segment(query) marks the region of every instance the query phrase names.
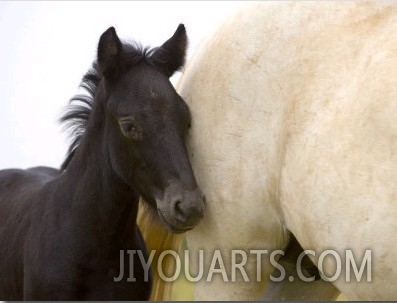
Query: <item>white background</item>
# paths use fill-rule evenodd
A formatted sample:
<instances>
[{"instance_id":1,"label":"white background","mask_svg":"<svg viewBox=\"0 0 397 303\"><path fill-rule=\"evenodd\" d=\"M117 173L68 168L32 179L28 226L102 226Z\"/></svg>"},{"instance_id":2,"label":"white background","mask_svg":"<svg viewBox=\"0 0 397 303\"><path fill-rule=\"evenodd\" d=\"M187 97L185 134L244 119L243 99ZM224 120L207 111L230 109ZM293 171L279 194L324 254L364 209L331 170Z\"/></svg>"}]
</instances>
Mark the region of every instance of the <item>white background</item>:
<instances>
[{"instance_id":1,"label":"white background","mask_svg":"<svg viewBox=\"0 0 397 303\"><path fill-rule=\"evenodd\" d=\"M121 39L139 41L144 45L159 46L173 34L180 22L185 24L190 42L188 54L188 59L200 43L225 17L240 6L242 2L211 1L201 2L164 1L100 2L93 1L85 2L49 2L10 2L0 2L0 168L24 168L41 165L59 167L65 156L68 144L67 137L58 120L69 99L78 92L78 86L82 77L95 58L99 37L108 27L114 26Z\"/></svg>"}]
</instances>

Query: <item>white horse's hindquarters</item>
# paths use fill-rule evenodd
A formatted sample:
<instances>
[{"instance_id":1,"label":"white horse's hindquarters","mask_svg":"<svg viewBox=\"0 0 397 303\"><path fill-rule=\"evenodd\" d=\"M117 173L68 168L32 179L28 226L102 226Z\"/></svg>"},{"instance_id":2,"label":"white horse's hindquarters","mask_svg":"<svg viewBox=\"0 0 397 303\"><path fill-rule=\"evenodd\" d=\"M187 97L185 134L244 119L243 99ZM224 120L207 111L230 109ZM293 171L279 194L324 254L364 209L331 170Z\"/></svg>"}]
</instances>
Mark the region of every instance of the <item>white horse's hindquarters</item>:
<instances>
[{"instance_id":1,"label":"white horse's hindquarters","mask_svg":"<svg viewBox=\"0 0 397 303\"><path fill-rule=\"evenodd\" d=\"M346 106L340 111L336 109L307 109L313 115L299 131L289 137L281 181L280 200L287 226L295 235L304 248L316 250L317 260L320 253L328 249L334 249L338 251L343 262L347 249L351 249L359 261L367 249L371 249L372 259L372 283L356 285L342 283L344 277L336 281L335 285L351 299L395 299L397 294L393 282L397 277L397 258L393 236L397 231L396 217L397 213L396 193L397 187L397 144L392 128L384 127L386 123L395 123L393 104L397 98L397 94L384 109L366 112L368 116L362 111ZM367 91L360 99L364 107L366 101L375 96ZM342 262L342 270L346 266Z\"/></svg>"},{"instance_id":2,"label":"white horse's hindquarters","mask_svg":"<svg viewBox=\"0 0 397 303\"><path fill-rule=\"evenodd\" d=\"M395 9L383 3L321 2L282 3L267 2L250 5L219 29L188 65L179 85L179 89L192 111L193 125L189 143L194 171L208 201L208 211L204 220L196 229L188 234L189 249L247 249L259 247L270 250L284 247L286 241L282 224L284 219L304 248L319 251L335 247L340 251L349 248L359 253L370 245L373 250L373 284L352 285L337 281L336 285L351 298L378 299L395 297L391 285L395 279L396 254L390 235L397 231L395 220L397 214L394 193L396 182L396 109L397 34ZM197 299L258 299L263 285L223 283L215 284L199 283L196 287ZM271 269L267 267L264 276L268 275Z\"/></svg>"},{"instance_id":3,"label":"white horse's hindquarters","mask_svg":"<svg viewBox=\"0 0 397 303\"><path fill-rule=\"evenodd\" d=\"M397 293L394 282L397 278L397 251L392 237L397 231L397 37L397 12L395 7L385 7L381 4L354 6L356 10L344 10L340 19L336 12L332 25L320 31L308 32L300 43L301 49L296 55L302 59L301 70L303 74L301 85L295 85L291 97L291 116L287 117L288 134L281 180L280 200L287 226L296 236L304 248L315 250L317 262L321 253L328 249L335 249L339 253L342 263L342 276L333 283L351 299L397 299ZM372 264L372 282L345 282L345 256L348 249L352 250L359 266L366 250L371 248ZM325 269L332 277L335 263L325 263Z\"/></svg>"}]
</instances>

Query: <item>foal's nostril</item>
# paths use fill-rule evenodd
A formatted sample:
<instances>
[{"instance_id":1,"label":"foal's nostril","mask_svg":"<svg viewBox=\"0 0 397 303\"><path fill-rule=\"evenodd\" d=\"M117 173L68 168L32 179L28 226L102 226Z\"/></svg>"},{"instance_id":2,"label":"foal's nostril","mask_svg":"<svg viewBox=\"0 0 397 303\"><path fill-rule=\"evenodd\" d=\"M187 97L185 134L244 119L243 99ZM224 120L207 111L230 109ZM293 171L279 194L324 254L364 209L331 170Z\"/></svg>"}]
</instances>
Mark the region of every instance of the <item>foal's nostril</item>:
<instances>
[{"instance_id":1,"label":"foal's nostril","mask_svg":"<svg viewBox=\"0 0 397 303\"><path fill-rule=\"evenodd\" d=\"M174 212L175 210L175 215L179 220L183 221L185 220L185 216L184 212L182 208L182 202L180 200L176 200L173 204Z\"/></svg>"},{"instance_id":2,"label":"foal's nostril","mask_svg":"<svg viewBox=\"0 0 397 303\"><path fill-rule=\"evenodd\" d=\"M180 214L183 214L183 212L181 208L181 200L180 202L179 200L175 202L175 211Z\"/></svg>"},{"instance_id":3,"label":"foal's nostril","mask_svg":"<svg viewBox=\"0 0 397 303\"><path fill-rule=\"evenodd\" d=\"M196 225L204 217L204 213L206 206L206 198L198 189L193 191L187 191L180 193L178 192L173 194L168 201L169 201L168 208L169 219L173 224L179 228L191 228Z\"/></svg>"}]
</instances>

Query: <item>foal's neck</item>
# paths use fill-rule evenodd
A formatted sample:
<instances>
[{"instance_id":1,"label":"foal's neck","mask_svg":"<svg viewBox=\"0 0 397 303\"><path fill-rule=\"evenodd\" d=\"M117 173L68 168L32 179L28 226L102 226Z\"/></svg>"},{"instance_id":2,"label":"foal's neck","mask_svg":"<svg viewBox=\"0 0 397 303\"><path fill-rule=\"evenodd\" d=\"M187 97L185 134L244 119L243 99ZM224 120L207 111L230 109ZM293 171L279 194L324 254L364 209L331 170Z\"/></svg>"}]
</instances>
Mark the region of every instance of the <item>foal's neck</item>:
<instances>
[{"instance_id":1,"label":"foal's neck","mask_svg":"<svg viewBox=\"0 0 397 303\"><path fill-rule=\"evenodd\" d=\"M108 140L105 130L105 112L103 104L95 102L92 111L90 119L88 123L86 131L79 146L64 175L74 192L72 200L79 212L85 213L89 217L96 218L86 224L95 224L97 229L105 231L101 234L111 237L122 237L126 228L130 234L135 229L139 198L139 195L119 177L116 175L111 166L109 158L109 154L104 141Z\"/></svg>"}]
</instances>

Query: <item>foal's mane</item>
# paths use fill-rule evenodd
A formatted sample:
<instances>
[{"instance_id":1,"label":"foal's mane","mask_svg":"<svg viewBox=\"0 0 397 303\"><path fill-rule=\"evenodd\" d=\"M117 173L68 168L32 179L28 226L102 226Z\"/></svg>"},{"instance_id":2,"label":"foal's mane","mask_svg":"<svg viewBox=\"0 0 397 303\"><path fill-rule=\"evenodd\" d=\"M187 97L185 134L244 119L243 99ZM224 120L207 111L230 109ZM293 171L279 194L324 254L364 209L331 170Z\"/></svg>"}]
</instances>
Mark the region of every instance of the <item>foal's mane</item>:
<instances>
[{"instance_id":1,"label":"foal's mane","mask_svg":"<svg viewBox=\"0 0 397 303\"><path fill-rule=\"evenodd\" d=\"M65 113L60 117L60 122L64 124L64 128L68 131L71 139L71 143L68 149L66 158L60 167L62 171L66 169L73 157L75 152L78 147L85 132L91 113L97 88L101 80L101 78L98 71L96 62L94 62L92 66L83 77L79 87L83 89L86 94L77 94L70 99L70 103L65 110Z\"/></svg>"},{"instance_id":2,"label":"foal's mane","mask_svg":"<svg viewBox=\"0 0 397 303\"><path fill-rule=\"evenodd\" d=\"M84 92L76 95L71 98L68 105L65 110L60 119L60 123L64 124L64 129L69 132L69 137L72 139L65 159L61 166L61 171L67 169L78 147L85 132L92 110L95 99L97 89L102 79L97 62L95 61L83 77L79 86ZM123 65L127 68L144 60L151 65L151 59L152 54L159 48L145 48L134 41L133 43L123 43Z\"/></svg>"}]
</instances>

